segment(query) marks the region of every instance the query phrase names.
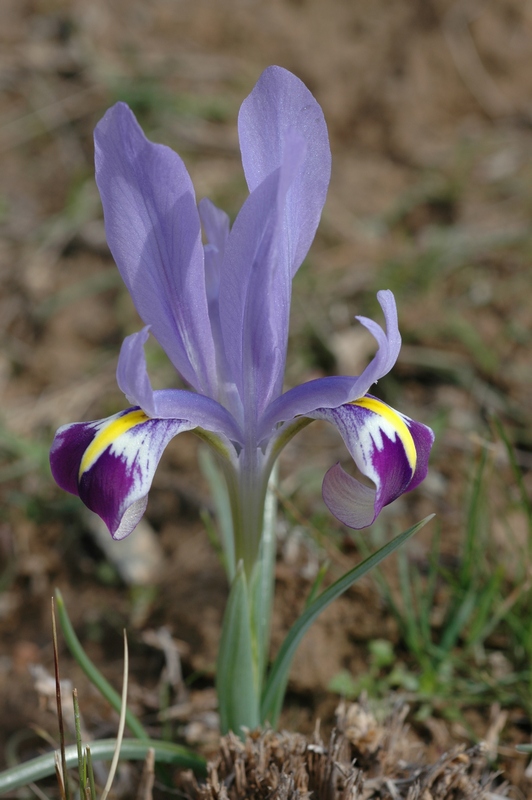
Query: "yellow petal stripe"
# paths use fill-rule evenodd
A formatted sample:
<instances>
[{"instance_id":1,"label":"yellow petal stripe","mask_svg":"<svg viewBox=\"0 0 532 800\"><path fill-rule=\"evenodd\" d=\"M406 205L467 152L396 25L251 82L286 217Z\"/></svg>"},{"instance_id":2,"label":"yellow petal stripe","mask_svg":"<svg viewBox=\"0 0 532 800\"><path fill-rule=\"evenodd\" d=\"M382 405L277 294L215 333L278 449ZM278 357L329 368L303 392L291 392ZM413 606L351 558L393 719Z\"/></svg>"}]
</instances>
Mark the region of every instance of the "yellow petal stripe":
<instances>
[{"instance_id":1,"label":"yellow petal stripe","mask_svg":"<svg viewBox=\"0 0 532 800\"><path fill-rule=\"evenodd\" d=\"M382 417L390 423L399 437L403 445L408 461L413 473L415 471L417 460L417 454L415 445L411 432L401 416L392 408L375 398L369 397L363 397L356 401L353 401L352 404L369 410Z\"/></svg>"},{"instance_id":2,"label":"yellow petal stripe","mask_svg":"<svg viewBox=\"0 0 532 800\"><path fill-rule=\"evenodd\" d=\"M78 478L80 479L85 472L90 469L106 449L119 437L136 426L145 422L150 419L142 410L134 410L115 418L108 422L97 434L85 452L81 461Z\"/></svg>"}]
</instances>

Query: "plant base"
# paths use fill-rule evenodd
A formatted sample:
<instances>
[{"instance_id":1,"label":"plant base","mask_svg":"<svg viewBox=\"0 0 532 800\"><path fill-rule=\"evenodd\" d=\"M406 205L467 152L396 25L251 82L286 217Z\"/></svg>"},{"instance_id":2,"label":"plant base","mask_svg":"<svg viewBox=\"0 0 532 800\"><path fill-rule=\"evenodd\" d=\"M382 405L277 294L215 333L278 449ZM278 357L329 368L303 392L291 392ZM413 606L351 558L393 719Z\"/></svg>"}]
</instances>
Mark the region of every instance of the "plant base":
<instances>
[{"instance_id":1,"label":"plant base","mask_svg":"<svg viewBox=\"0 0 532 800\"><path fill-rule=\"evenodd\" d=\"M481 744L468 750L460 745L441 756L435 764L422 764L418 747L409 741L404 720L408 709L404 707L395 711L382 723L378 723L372 713L362 704L342 704L337 711L337 723L326 745L321 739L319 725L311 738L297 733L277 732L270 730L249 732L244 743L231 733L221 739L219 754L210 762L208 780L199 785L191 774L186 775L180 788L190 800L359 800L497 800L507 797L508 785L500 785L500 777L490 771L485 749Z\"/></svg>"}]
</instances>

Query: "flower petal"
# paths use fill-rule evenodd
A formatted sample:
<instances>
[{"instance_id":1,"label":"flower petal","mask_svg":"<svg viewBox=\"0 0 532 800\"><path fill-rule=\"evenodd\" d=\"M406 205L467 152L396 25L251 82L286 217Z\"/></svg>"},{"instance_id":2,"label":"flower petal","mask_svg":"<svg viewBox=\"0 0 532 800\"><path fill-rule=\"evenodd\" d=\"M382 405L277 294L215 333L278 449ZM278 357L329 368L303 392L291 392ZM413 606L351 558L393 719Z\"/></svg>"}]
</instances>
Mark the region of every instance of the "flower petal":
<instances>
[{"instance_id":1,"label":"flower petal","mask_svg":"<svg viewBox=\"0 0 532 800\"><path fill-rule=\"evenodd\" d=\"M220 438L242 444L243 438L241 431L232 415L221 405L209 397L185 390L172 389L153 391L147 371L144 349L144 345L149 335L149 327L126 337L122 345L117 370L117 382L129 402L139 407L150 417L166 419L183 419L191 422L193 428L200 427L219 436Z\"/></svg>"},{"instance_id":2,"label":"flower petal","mask_svg":"<svg viewBox=\"0 0 532 800\"><path fill-rule=\"evenodd\" d=\"M311 412L320 408L335 408L364 396L368 391L372 384L388 373L396 362L400 350L401 340L398 328L397 313L394 295L390 290L382 290L377 293L377 298L385 316L386 332L374 321L364 317L356 317L374 336L378 344L378 352L359 377L334 376L314 380L290 389L271 403L262 420L259 433L259 441L270 436L272 429L280 422L289 422L299 416L312 416Z\"/></svg>"},{"instance_id":3,"label":"flower petal","mask_svg":"<svg viewBox=\"0 0 532 800\"><path fill-rule=\"evenodd\" d=\"M284 211L283 235L291 276L295 273L304 259L313 240L325 200L330 179L331 159L326 123L320 106L305 85L295 76L286 70L277 66L271 66L263 72L253 90L243 103L240 110L238 124L243 165L250 192L254 191L265 179L282 165L286 138L293 131L302 137L306 145L304 162L288 193Z\"/></svg>"},{"instance_id":4,"label":"flower petal","mask_svg":"<svg viewBox=\"0 0 532 800\"><path fill-rule=\"evenodd\" d=\"M147 371L144 349L145 344L149 336L150 326L146 326L143 330L128 336L123 340L119 358L116 375L118 386L131 404L139 406L148 416L153 417L157 416L155 409L154 394Z\"/></svg>"},{"instance_id":5,"label":"flower petal","mask_svg":"<svg viewBox=\"0 0 532 800\"><path fill-rule=\"evenodd\" d=\"M236 417L242 418L242 403L230 368L225 349L221 327L220 312L220 283L222 266L230 228L228 215L216 207L208 198L203 198L199 203L198 207L207 242L204 248L206 289L207 293L210 322L215 349L219 387L218 400L234 413Z\"/></svg>"},{"instance_id":6,"label":"flower petal","mask_svg":"<svg viewBox=\"0 0 532 800\"><path fill-rule=\"evenodd\" d=\"M292 132L287 135L282 165L265 179L250 195L236 218L226 245L220 284L220 318L225 350L230 371L248 415L248 424L252 425L251 417L261 413L271 399L281 392L287 341L291 291L291 276L283 241L284 212L288 191L300 169L305 154L305 143L301 137Z\"/></svg>"},{"instance_id":7,"label":"flower petal","mask_svg":"<svg viewBox=\"0 0 532 800\"><path fill-rule=\"evenodd\" d=\"M96 128L95 137L96 178L102 199L108 244L143 322L151 326L153 333L183 378L198 391L216 397L215 355L208 314L200 224L192 183L182 160L170 148L147 141L131 110L124 103L118 103L107 112Z\"/></svg>"},{"instance_id":8,"label":"flower petal","mask_svg":"<svg viewBox=\"0 0 532 800\"><path fill-rule=\"evenodd\" d=\"M415 488L427 475L428 459L434 436L429 428L399 413L386 404L369 395L356 401L333 409L319 409L308 415L315 419L324 419L334 424L340 433L359 470L375 484L375 489L363 485L347 474L337 465L327 472L323 485L323 497L331 512L346 525L356 528L366 527L371 524L383 508L405 492Z\"/></svg>"},{"instance_id":9,"label":"flower petal","mask_svg":"<svg viewBox=\"0 0 532 800\"><path fill-rule=\"evenodd\" d=\"M376 517L375 506L375 490L363 484L345 472L340 465L336 464L328 470L324 478L322 488L322 495L325 503L334 516L347 526L358 530L370 526Z\"/></svg>"},{"instance_id":10,"label":"flower petal","mask_svg":"<svg viewBox=\"0 0 532 800\"><path fill-rule=\"evenodd\" d=\"M148 494L158 462L168 442L179 433L195 426L190 421L174 419L150 419L139 408L132 408L104 420L68 425L58 429L50 454L52 474L60 487L80 497L87 507L99 515L106 523L114 539L120 539L128 535L138 523L146 507Z\"/></svg>"},{"instance_id":11,"label":"flower petal","mask_svg":"<svg viewBox=\"0 0 532 800\"><path fill-rule=\"evenodd\" d=\"M225 212L218 208L207 198L203 198L198 205L198 209L207 240L207 243L204 248L205 254L205 264L206 288L209 305L213 301L218 299L219 294L220 270L230 229L229 218Z\"/></svg>"}]
</instances>

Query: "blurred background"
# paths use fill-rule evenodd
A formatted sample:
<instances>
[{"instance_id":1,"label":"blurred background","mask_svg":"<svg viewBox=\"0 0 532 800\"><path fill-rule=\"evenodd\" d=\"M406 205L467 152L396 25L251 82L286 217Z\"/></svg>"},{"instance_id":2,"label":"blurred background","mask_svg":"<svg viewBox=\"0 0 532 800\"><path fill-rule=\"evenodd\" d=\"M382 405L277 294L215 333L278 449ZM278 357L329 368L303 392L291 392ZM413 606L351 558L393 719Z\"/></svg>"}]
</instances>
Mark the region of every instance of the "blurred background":
<instances>
[{"instance_id":1,"label":"blurred background","mask_svg":"<svg viewBox=\"0 0 532 800\"><path fill-rule=\"evenodd\" d=\"M334 604L305 639L296 661L283 725L309 731L318 715L329 725L339 696L356 698L362 690L381 708L406 696L413 732L434 757L454 743L488 737L494 761L527 791L526 760L512 746L530 739L532 702L531 554L532 382L532 3L521 0L372 0L112 0L2 0L0 14L0 745L9 763L40 746L35 727L57 737L53 715L46 706L46 676L52 664L49 600L55 584L61 587L76 629L93 660L117 686L121 681L121 628L131 631L131 703L157 736L161 730L206 751L217 735L212 677L226 584L206 530L212 531L210 502L193 435L184 434L170 445L156 476L144 527L115 550L77 500L57 490L48 471L48 450L55 428L67 422L104 417L126 406L114 380L121 339L141 326L106 246L99 197L94 183L92 131L107 108L118 99L128 101L150 139L171 145L186 161L199 197L208 196L234 217L246 196L235 125L239 106L265 67L275 62L299 75L321 103L329 128L333 158L332 181L318 236L295 281L287 386L325 374L358 374L374 351L374 342L353 320L355 313L380 318L375 292L390 287L396 295L404 344L398 365L376 388L380 398L434 428L437 435L430 475L422 487L388 508L371 531L355 536L329 516L319 494L323 473L336 459L348 464L342 444L325 424L314 423L293 442L281 463L278 578L273 637L277 647L325 561L330 581L388 538L434 510L438 518L400 556ZM94 736L112 735L116 722L62 647L61 670L78 686L87 730ZM154 386L178 386L178 378L153 341L147 352Z\"/></svg>"}]
</instances>

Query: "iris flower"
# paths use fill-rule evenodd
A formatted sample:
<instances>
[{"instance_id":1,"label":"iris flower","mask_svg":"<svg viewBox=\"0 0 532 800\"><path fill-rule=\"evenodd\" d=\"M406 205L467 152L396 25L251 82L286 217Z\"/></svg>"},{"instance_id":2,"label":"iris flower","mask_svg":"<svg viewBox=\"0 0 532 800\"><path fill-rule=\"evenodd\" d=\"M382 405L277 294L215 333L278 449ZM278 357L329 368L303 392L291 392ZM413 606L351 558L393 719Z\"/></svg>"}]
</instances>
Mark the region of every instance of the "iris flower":
<instances>
[{"instance_id":1,"label":"iris flower","mask_svg":"<svg viewBox=\"0 0 532 800\"><path fill-rule=\"evenodd\" d=\"M302 82L289 72L276 66L266 69L239 111L238 127L242 159L249 195L231 227L227 215L205 198L197 206L191 180L181 158L168 147L148 141L128 106L119 102L106 113L95 131L96 180L101 194L108 245L145 327L124 339L116 378L131 407L103 420L66 425L58 430L51 451L52 472L59 486L76 495L105 521L113 538L120 539L132 532L144 513L155 470L167 443L180 432L192 430L215 449L223 466L232 507L236 556L249 569L256 557L260 542L266 486L276 457L292 436L314 419L326 420L337 428L359 470L374 486L359 482L336 464L326 473L323 483L323 500L337 519L354 528L369 527L383 507L424 480L433 432L367 393L372 385L389 372L398 358L401 343L393 294L387 290L377 293L386 327L362 316L357 319L375 338L378 352L359 377L322 377L283 392L292 281L313 240L326 196L330 175L330 148L322 109ZM144 345L151 331L189 389L153 390L146 369Z\"/></svg>"}]
</instances>

